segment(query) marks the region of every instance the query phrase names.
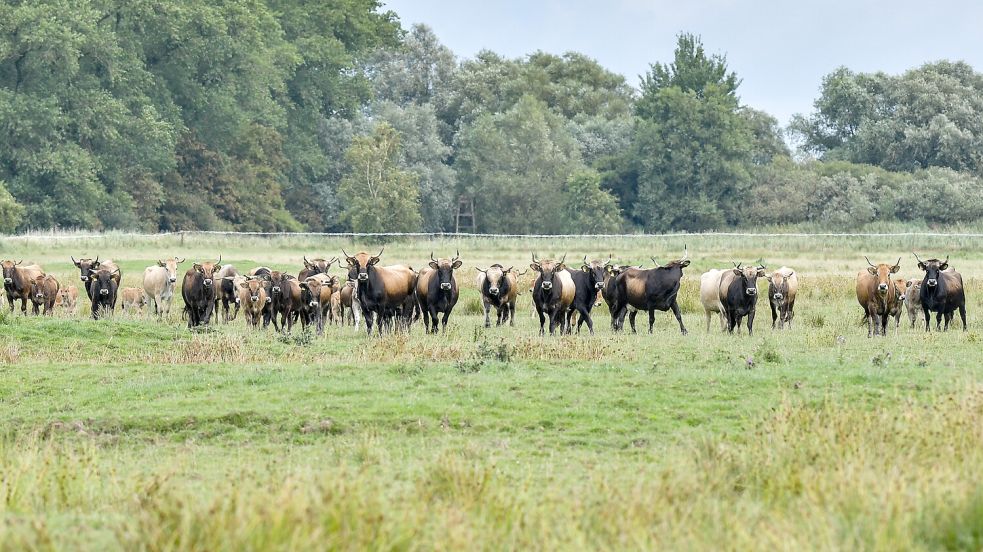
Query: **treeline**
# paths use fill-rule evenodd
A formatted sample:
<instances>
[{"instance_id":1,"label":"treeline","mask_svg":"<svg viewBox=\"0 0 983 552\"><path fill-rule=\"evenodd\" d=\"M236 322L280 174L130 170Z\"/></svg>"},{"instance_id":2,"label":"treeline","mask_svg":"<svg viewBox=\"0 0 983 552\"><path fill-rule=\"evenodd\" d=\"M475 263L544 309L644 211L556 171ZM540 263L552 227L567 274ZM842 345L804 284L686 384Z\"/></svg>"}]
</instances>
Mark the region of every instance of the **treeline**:
<instances>
[{"instance_id":1,"label":"treeline","mask_svg":"<svg viewBox=\"0 0 983 552\"><path fill-rule=\"evenodd\" d=\"M56 227L159 229L453 231L459 198L475 201L478 232L575 232L699 230L758 225L809 223L834 229L859 228L871 222L976 223L983 217L983 76L964 63L937 62L897 76L836 71L825 78L812 115L798 116L784 129L769 115L740 104L740 77L729 70L724 56L707 54L696 36L678 35L674 60L654 63L637 88L584 55L536 53L512 60L487 51L461 61L425 26L402 29L395 13L382 11L377 1L228 0L204 3L171 0L132 2L48 1L0 3L0 231Z\"/></svg>"}]
</instances>

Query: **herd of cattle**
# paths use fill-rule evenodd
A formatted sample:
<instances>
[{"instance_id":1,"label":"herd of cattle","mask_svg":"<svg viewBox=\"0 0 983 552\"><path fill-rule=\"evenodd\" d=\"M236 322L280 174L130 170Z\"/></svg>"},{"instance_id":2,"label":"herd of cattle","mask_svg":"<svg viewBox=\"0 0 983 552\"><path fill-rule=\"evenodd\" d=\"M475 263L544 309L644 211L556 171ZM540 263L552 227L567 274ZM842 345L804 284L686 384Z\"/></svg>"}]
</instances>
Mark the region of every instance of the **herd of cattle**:
<instances>
[{"instance_id":1,"label":"herd of cattle","mask_svg":"<svg viewBox=\"0 0 983 552\"><path fill-rule=\"evenodd\" d=\"M419 272L406 265L378 266L384 249L377 254L344 252L346 279L328 274L333 265L343 265L339 258L307 260L296 276L261 265L241 274L233 265L219 261L194 263L184 274L181 287L188 328L208 325L214 315L230 322L242 311L249 327L269 326L288 332L298 320L305 330L311 325L321 335L326 322L358 325L363 318L368 334L407 327L422 317L426 330L435 333L446 326L460 294L455 273L462 265L459 253L452 258L432 258ZM622 330L626 316L634 333L637 312L648 312L650 334L655 320L655 311L672 311L682 333L686 333L677 299L684 268L691 264L685 249L682 258L648 268L584 259L579 269L560 260L531 258L535 279L530 289L541 331L568 333L585 325L593 333L592 309L604 300L610 310L612 330ZM965 295L961 275L948 265L948 258L923 261L915 256L924 278L907 280L893 278L900 269L900 259L892 265L871 263L856 276L856 294L868 327L868 336L885 335L891 317L899 327L903 307L907 309L913 327L921 314L929 331L931 313L936 312L936 328L947 330L957 310L966 329ZM749 335L753 331L759 278L767 278L773 329L792 325L798 280L795 270L784 266L769 273L761 263L744 266L736 262L733 268L713 269L701 275L700 299L705 312L708 332L715 312L724 331L739 331L745 319ZM143 288L121 287L122 271L112 260L73 259L94 320L114 310L119 299L123 310L138 311L147 305L159 316L168 316L177 283L180 258L169 258L144 269ZM34 314L51 314L57 306L74 311L79 295L76 285L63 286L38 265L2 260L5 295L12 313L16 299L25 315L30 300ZM519 277L527 272L495 263L487 268L475 267L487 327L491 325L490 309L497 310L496 325L514 324L516 299L520 293Z\"/></svg>"}]
</instances>

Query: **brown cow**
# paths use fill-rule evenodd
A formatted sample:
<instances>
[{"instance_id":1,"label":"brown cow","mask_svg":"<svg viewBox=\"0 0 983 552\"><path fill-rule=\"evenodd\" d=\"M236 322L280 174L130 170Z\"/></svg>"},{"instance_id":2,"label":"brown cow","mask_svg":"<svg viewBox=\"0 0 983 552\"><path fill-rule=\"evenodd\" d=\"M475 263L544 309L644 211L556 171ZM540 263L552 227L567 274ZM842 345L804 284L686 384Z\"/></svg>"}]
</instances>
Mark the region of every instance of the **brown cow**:
<instances>
[{"instance_id":1,"label":"brown cow","mask_svg":"<svg viewBox=\"0 0 983 552\"><path fill-rule=\"evenodd\" d=\"M482 300L485 316L485 327L491 327L489 312L493 306L497 312L497 327L507 322L514 327L515 305L519 290L518 276L511 266L507 268L500 264L493 264L487 269L475 268L478 272L477 285L482 296Z\"/></svg>"},{"instance_id":2,"label":"brown cow","mask_svg":"<svg viewBox=\"0 0 983 552\"><path fill-rule=\"evenodd\" d=\"M3 272L4 288L10 312L14 311L14 300L20 299L22 314L27 315L27 302L31 297L31 283L37 276L45 274L39 265L33 264L21 266L23 261L15 261L5 260L0 263Z\"/></svg>"},{"instance_id":3,"label":"brown cow","mask_svg":"<svg viewBox=\"0 0 983 552\"><path fill-rule=\"evenodd\" d=\"M280 331L291 332L296 314L301 314L302 301L301 287L294 276L278 271L272 271L270 277L271 317L275 330ZM281 317L278 325L277 318L278 313ZM306 328L306 319L301 322Z\"/></svg>"},{"instance_id":4,"label":"brown cow","mask_svg":"<svg viewBox=\"0 0 983 552\"><path fill-rule=\"evenodd\" d=\"M91 279L95 271L102 269L106 269L113 275L112 278L116 283L116 287L119 288L122 276L118 266L111 260L100 260L97 255L96 259L82 258L76 260L72 257L73 264L80 269L80 279L91 301L90 288Z\"/></svg>"},{"instance_id":5,"label":"brown cow","mask_svg":"<svg viewBox=\"0 0 983 552\"><path fill-rule=\"evenodd\" d=\"M142 314L144 307L147 303L146 296L143 289L134 287L125 287L120 290L121 300L121 311L131 314Z\"/></svg>"},{"instance_id":6,"label":"brown cow","mask_svg":"<svg viewBox=\"0 0 983 552\"><path fill-rule=\"evenodd\" d=\"M771 308L773 323L773 330L776 326L776 320L778 329L783 329L787 324L790 328L794 314L794 307L797 291L797 275L793 269L783 266L777 270L771 275L766 277L769 283L769 301Z\"/></svg>"},{"instance_id":7,"label":"brown cow","mask_svg":"<svg viewBox=\"0 0 983 552\"><path fill-rule=\"evenodd\" d=\"M403 327L408 327L414 313L415 299L413 295L418 275L410 267L403 265L395 265L384 267L377 267L384 249L374 256L362 251L351 257L342 249L348 263L348 279L356 281L356 294L361 310L365 317L367 331L370 335L373 323L378 325L378 332L381 336L384 327L393 327L393 322L396 317L401 317Z\"/></svg>"},{"instance_id":8,"label":"brown cow","mask_svg":"<svg viewBox=\"0 0 983 552\"><path fill-rule=\"evenodd\" d=\"M267 294L265 283L265 277L249 277L244 281L239 283L239 302L248 325L253 328L258 328L263 317L266 306L271 300Z\"/></svg>"},{"instance_id":9,"label":"brown cow","mask_svg":"<svg viewBox=\"0 0 983 552\"><path fill-rule=\"evenodd\" d=\"M46 315L52 315L54 306L60 286L58 281L52 275L38 275L31 282L31 300L33 304L33 314L38 316L40 305L44 307L43 313Z\"/></svg>"},{"instance_id":10,"label":"brown cow","mask_svg":"<svg viewBox=\"0 0 983 552\"><path fill-rule=\"evenodd\" d=\"M914 328L917 319L922 313L922 309L920 293L922 282L918 279L911 279L906 281L905 286L905 291L904 302L911 324L911 328Z\"/></svg>"},{"instance_id":11,"label":"brown cow","mask_svg":"<svg viewBox=\"0 0 983 552\"><path fill-rule=\"evenodd\" d=\"M885 264L873 265L865 255L865 258L870 266L865 270L859 272L856 281L856 288L857 298L864 311L868 326L868 337L875 335L886 335L887 322L895 308L898 298L894 283L891 278L891 274L897 273L900 269L900 259L892 266Z\"/></svg>"},{"instance_id":12,"label":"brown cow","mask_svg":"<svg viewBox=\"0 0 983 552\"><path fill-rule=\"evenodd\" d=\"M459 298L459 292L454 272L463 264L459 257L459 252L451 259L435 259L431 251L431 259L428 266L421 271L416 283L416 294L424 321L425 329L436 335L438 326L437 314L441 313L441 331L445 331L448 319Z\"/></svg>"},{"instance_id":13,"label":"brown cow","mask_svg":"<svg viewBox=\"0 0 983 552\"><path fill-rule=\"evenodd\" d=\"M340 290L336 295L338 299L337 309L338 321L339 325L344 325L347 318L357 331L361 318L361 312L359 302L357 299L357 284L349 280L342 285ZM346 308L348 313L346 316Z\"/></svg>"},{"instance_id":14,"label":"brown cow","mask_svg":"<svg viewBox=\"0 0 983 552\"><path fill-rule=\"evenodd\" d=\"M560 328L561 333L570 333L570 327L566 315L575 298L575 284L564 264L565 256L558 262L549 259L538 260L533 252L530 268L539 274L533 285L533 300L540 322L540 336L545 334L544 324L549 320L549 333L554 336L556 328Z\"/></svg>"},{"instance_id":15,"label":"brown cow","mask_svg":"<svg viewBox=\"0 0 983 552\"><path fill-rule=\"evenodd\" d=\"M305 255L303 259L304 265L304 269L301 270L298 275L298 280L303 281L316 274L327 274L333 264L340 264L340 260L336 257L326 260L322 258L317 258L310 260L308 260Z\"/></svg>"},{"instance_id":16,"label":"brown cow","mask_svg":"<svg viewBox=\"0 0 983 552\"><path fill-rule=\"evenodd\" d=\"M63 308L69 312L75 312L77 307L78 293L78 288L74 285L69 285L59 289L54 306Z\"/></svg>"},{"instance_id":17,"label":"brown cow","mask_svg":"<svg viewBox=\"0 0 983 552\"><path fill-rule=\"evenodd\" d=\"M200 326L208 326L215 307L215 299L218 292L214 274L221 270L221 255L217 262L209 262L195 263L192 268L186 271L182 284L182 294L185 304L185 311L188 316L188 325L189 329Z\"/></svg>"}]
</instances>

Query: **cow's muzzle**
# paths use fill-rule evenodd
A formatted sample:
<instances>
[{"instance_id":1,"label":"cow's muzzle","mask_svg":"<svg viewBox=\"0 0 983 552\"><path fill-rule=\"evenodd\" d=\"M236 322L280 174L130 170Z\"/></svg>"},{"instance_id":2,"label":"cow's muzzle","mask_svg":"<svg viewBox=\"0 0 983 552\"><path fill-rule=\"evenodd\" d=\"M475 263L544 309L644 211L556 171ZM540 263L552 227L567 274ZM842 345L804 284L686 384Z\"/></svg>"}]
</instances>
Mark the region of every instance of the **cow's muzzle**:
<instances>
[{"instance_id":1,"label":"cow's muzzle","mask_svg":"<svg viewBox=\"0 0 983 552\"><path fill-rule=\"evenodd\" d=\"M212 279L208 278L205 278L203 282L204 286L209 287L213 286L212 285Z\"/></svg>"},{"instance_id":2,"label":"cow's muzzle","mask_svg":"<svg viewBox=\"0 0 983 552\"><path fill-rule=\"evenodd\" d=\"M251 302L255 303L258 302L259 299L257 295L256 297L255 295L250 297Z\"/></svg>"},{"instance_id":3,"label":"cow's muzzle","mask_svg":"<svg viewBox=\"0 0 983 552\"><path fill-rule=\"evenodd\" d=\"M451 288L451 284L449 283L441 283L440 285L440 289L443 290L450 290Z\"/></svg>"},{"instance_id":4,"label":"cow's muzzle","mask_svg":"<svg viewBox=\"0 0 983 552\"><path fill-rule=\"evenodd\" d=\"M176 277L170 277L169 280L170 283L175 283L176 281Z\"/></svg>"},{"instance_id":5,"label":"cow's muzzle","mask_svg":"<svg viewBox=\"0 0 983 552\"><path fill-rule=\"evenodd\" d=\"M309 302L309 306L313 308L314 307L318 306L318 302L313 300Z\"/></svg>"},{"instance_id":6,"label":"cow's muzzle","mask_svg":"<svg viewBox=\"0 0 983 552\"><path fill-rule=\"evenodd\" d=\"M272 302L272 298L268 297L266 299L266 303L270 303Z\"/></svg>"},{"instance_id":7,"label":"cow's muzzle","mask_svg":"<svg viewBox=\"0 0 983 552\"><path fill-rule=\"evenodd\" d=\"M929 279L928 281L927 279L926 285L929 287L936 287L937 285L937 280L935 279Z\"/></svg>"},{"instance_id":8,"label":"cow's muzzle","mask_svg":"<svg viewBox=\"0 0 983 552\"><path fill-rule=\"evenodd\" d=\"M84 282L88 281L88 277L86 276L80 276L80 281Z\"/></svg>"},{"instance_id":9,"label":"cow's muzzle","mask_svg":"<svg viewBox=\"0 0 983 552\"><path fill-rule=\"evenodd\" d=\"M887 284L879 284L878 287L878 292L884 294L882 293L886 293L888 286Z\"/></svg>"},{"instance_id":10,"label":"cow's muzzle","mask_svg":"<svg viewBox=\"0 0 983 552\"><path fill-rule=\"evenodd\" d=\"M12 278L6 277L5 279L4 277L4 281L7 285L8 284L12 283Z\"/></svg>"},{"instance_id":11,"label":"cow's muzzle","mask_svg":"<svg viewBox=\"0 0 983 552\"><path fill-rule=\"evenodd\" d=\"M367 281L368 279L368 274L366 273L359 273L358 276L358 280L361 281Z\"/></svg>"},{"instance_id":12,"label":"cow's muzzle","mask_svg":"<svg viewBox=\"0 0 983 552\"><path fill-rule=\"evenodd\" d=\"M543 281L545 282L542 282L542 289L546 290L550 290L552 287L552 283L547 281Z\"/></svg>"},{"instance_id":13,"label":"cow's muzzle","mask_svg":"<svg viewBox=\"0 0 983 552\"><path fill-rule=\"evenodd\" d=\"M499 293L499 288L489 288L488 293L493 296L497 296Z\"/></svg>"},{"instance_id":14,"label":"cow's muzzle","mask_svg":"<svg viewBox=\"0 0 983 552\"><path fill-rule=\"evenodd\" d=\"M781 293L775 293L773 296L774 299L778 300L782 300L783 298L783 294Z\"/></svg>"},{"instance_id":15,"label":"cow's muzzle","mask_svg":"<svg viewBox=\"0 0 983 552\"><path fill-rule=\"evenodd\" d=\"M747 288L746 290L746 294L749 296L753 296L757 294L757 289L755 288Z\"/></svg>"},{"instance_id":16,"label":"cow's muzzle","mask_svg":"<svg viewBox=\"0 0 983 552\"><path fill-rule=\"evenodd\" d=\"M604 283L602 282L597 282L595 285L595 289L598 290L602 289L604 287Z\"/></svg>"},{"instance_id":17,"label":"cow's muzzle","mask_svg":"<svg viewBox=\"0 0 983 552\"><path fill-rule=\"evenodd\" d=\"M279 294L281 290L282 289L278 286L274 286L271 288L271 292L275 294Z\"/></svg>"},{"instance_id":18,"label":"cow's muzzle","mask_svg":"<svg viewBox=\"0 0 983 552\"><path fill-rule=\"evenodd\" d=\"M107 289L101 289L99 292L99 294L104 296L109 294L109 290Z\"/></svg>"}]
</instances>

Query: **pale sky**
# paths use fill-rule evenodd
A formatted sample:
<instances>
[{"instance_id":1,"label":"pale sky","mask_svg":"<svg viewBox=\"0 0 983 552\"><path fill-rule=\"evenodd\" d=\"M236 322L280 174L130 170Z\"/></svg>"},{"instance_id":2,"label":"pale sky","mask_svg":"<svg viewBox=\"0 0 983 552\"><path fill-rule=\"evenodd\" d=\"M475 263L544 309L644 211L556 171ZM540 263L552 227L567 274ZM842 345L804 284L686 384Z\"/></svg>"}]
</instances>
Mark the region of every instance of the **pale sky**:
<instances>
[{"instance_id":1,"label":"pale sky","mask_svg":"<svg viewBox=\"0 0 983 552\"><path fill-rule=\"evenodd\" d=\"M738 91L744 104L769 112L785 124L793 113L810 113L823 77L841 64L857 71L898 73L926 62L941 59L964 60L983 72L983 2L894 0L886 3L863 0L830 0L825 2L706 0L692 1L636 0L383 0L408 29L413 23L423 23L433 28L439 39L460 57L469 57L486 48L514 58L540 50L555 54L575 50L593 57L610 70L624 75L632 86L638 87L639 76L649 69L649 63L671 61L677 33L684 31L700 35L708 52L726 54L730 67L744 81Z\"/></svg>"}]
</instances>

